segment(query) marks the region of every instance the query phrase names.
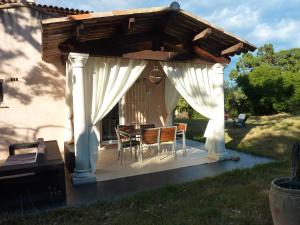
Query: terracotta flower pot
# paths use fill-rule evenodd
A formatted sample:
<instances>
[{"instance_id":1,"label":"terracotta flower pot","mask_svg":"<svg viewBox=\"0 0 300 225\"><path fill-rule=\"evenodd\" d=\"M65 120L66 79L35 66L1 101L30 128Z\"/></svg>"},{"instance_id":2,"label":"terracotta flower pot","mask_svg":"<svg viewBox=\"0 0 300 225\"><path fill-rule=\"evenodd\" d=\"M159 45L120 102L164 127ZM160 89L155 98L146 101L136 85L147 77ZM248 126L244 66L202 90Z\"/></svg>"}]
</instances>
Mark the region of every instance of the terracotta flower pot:
<instances>
[{"instance_id":1,"label":"terracotta flower pot","mask_svg":"<svg viewBox=\"0 0 300 225\"><path fill-rule=\"evenodd\" d=\"M274 225L300 225L300 185L293 182L288 178L280 178L272 181L271 188L269 194L269 198L272 216Z\"/></svg>"}]
</instances>

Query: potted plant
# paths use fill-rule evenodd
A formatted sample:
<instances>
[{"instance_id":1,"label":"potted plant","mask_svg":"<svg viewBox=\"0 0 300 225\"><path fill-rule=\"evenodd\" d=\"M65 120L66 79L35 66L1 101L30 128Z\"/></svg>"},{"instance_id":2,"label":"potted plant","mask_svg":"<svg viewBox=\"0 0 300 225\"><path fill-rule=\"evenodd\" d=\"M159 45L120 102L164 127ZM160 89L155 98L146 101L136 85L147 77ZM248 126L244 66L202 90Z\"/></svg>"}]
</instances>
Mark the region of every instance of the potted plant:
<instances>
[{"instance_id":1,"label":"potted plant","mask_svg":"<svg viewBox=\"0 0 300 225\"><path fill-rule=\"evenodd\" d=\"M269 194L269 198L271 211L274 225L300 225L300 143L298 142L293 145L292 156L291 177L285 177L276 179L272 181L271 188Z\"/></svg>"}]
</instances>

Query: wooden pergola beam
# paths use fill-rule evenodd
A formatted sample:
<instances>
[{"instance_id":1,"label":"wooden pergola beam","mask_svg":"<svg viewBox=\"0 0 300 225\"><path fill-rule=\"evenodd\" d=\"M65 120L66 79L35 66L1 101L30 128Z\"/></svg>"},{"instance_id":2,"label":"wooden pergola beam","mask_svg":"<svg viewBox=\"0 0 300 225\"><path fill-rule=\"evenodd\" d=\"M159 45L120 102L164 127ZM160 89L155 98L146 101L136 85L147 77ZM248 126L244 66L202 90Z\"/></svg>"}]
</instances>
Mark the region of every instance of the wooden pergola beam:
<instances>
[{"instance_id":1,"label":"wooden pergola beam","mask_svg":"<svg viewBox=\"0 0 300 225\"><path fill-rule=\"evenodd\" d=\"M232 46L222 51L221 54L223 56L227 56L235 53L243 49L244 45L242 42L239 42L239 43Z\"/></svg>"},{"instance_id":2,"label":"wooden pergola beam","mask_svg":"<svg viewBox=\"0 0 300 225\"><path fill-rule=\"evenodd\" d=\"M179 52L183 54L190 55L194 53L197 56L201 58L215 63L228 64L230 63L230 59L220 56L222 57L215 56L212 54L201 48L196 45L185 44L181 44L173 45L171 43L171 45L176 52Z\"/></svg>"},{"instance_id":3,"label":"wooden pergola beam","mask_svg":"<svg viewBox=\"0 0 300 225\"><path fill-rule=\"evenodd\" d=\"M227 64L231 63L230 62L230 59L228 59L224 57L219 57L215 56L203 49L195 45L194 44L193 49L194 53L199 56L210 60L216 63Z\"/></svg>"},{"instance_id":4,"label":"wooden pergola beam","mask_svg":"<svg viewBox=\"0 0 300 225\"><path fill-rule=\"evenodd\" d=\"M205 39L211 35L212 31L212 29L210 28L206 28L206 29L194 36L193 41L193 42L203 39Z\"/></svg>"}]
</instances>

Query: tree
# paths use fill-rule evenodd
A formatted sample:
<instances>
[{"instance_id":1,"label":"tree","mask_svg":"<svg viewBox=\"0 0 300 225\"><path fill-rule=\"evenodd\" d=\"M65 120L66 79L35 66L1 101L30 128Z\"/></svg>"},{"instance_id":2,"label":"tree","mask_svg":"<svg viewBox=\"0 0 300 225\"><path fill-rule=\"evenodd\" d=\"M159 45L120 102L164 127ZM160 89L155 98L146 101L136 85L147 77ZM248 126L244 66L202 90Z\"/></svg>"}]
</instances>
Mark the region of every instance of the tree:
<instances>
[{"instance_id":1,"label":"tree","mask_svg":"<svg viewBox=\"0 0 300 225\"><path fill-rule=\"evenodd\" d=\"M249 53L242 55L237 64L235 69L230 72L230 79L236 82L237 88L240 88L242 92L246 95L250 113L258 114L265 114L281 112L294 112L300 109L300 83L299 72L300 74L300 49L294 49L275 52L273 47L270 43L259 48L257 52L253 54Z\"/></svg>"},{"instance_id":2,"label":"tree","mask_svg":"<svg viewBox=\"0 0 300 225\"><path fill-rule=\"evenodd\" d=\"M240 87L234 86L225 81L225 111L228 112L231 117L236 117L240 113L248 111L247 98L247 97Z\"/></svg>"}]
</instances>

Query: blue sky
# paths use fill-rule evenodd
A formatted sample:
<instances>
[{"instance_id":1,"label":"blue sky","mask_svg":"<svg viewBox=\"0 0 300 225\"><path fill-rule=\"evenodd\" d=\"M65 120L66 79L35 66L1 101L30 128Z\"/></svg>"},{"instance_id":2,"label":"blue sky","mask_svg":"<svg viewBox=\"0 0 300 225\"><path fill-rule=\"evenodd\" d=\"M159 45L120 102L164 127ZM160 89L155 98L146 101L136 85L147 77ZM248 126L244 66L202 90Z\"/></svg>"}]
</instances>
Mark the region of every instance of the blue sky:
<instances>
[{"instance_id":1,"label":"blue sky","mask_svg":"<svg viewBox=\"0 0 300 225\"><path fill-rule=\"evenodd\" d=\"M182 9L190 12L205 19L214 24L250 42L258 47L266 43L272 43L276 50L295 48L300 48L300 0L220 0L216 1L210 0L185 0L183 1L178 1ZM139 8L161 6L168 6L173 1L157 0L74 0L70 1L64 0L38 0L37 3L46 4L90 10L95 12L116 10L121 9ZM237 59L235 57L227 70L226 74L228 75L228 71L233 67Z\"/></svg>"}]
</instances>

